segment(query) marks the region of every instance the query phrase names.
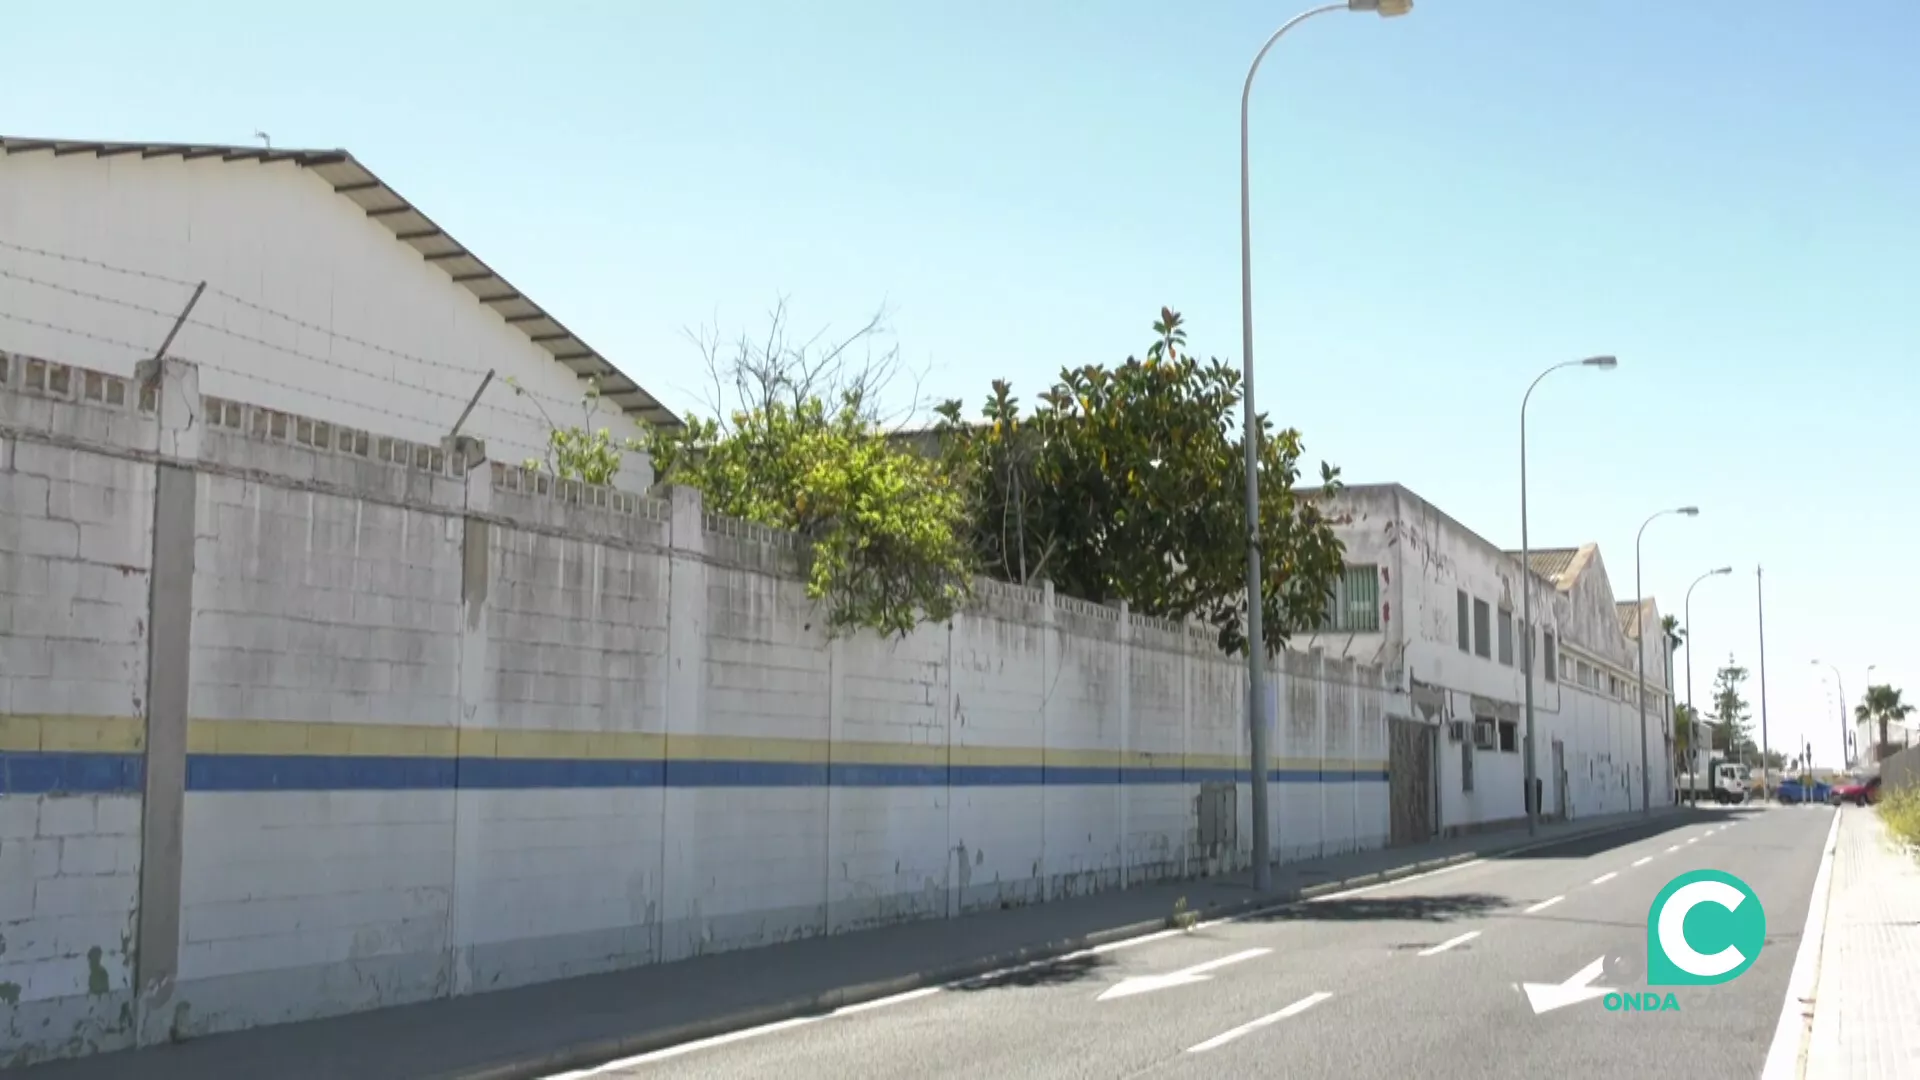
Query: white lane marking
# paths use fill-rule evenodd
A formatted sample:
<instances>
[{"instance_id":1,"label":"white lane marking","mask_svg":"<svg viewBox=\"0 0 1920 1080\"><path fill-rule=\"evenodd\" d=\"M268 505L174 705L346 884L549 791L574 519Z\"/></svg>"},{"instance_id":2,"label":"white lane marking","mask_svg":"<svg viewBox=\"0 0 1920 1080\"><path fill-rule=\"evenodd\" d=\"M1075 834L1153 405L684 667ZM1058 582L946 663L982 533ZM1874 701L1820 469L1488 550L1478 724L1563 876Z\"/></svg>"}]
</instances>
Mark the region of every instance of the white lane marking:
<instances>
[{"instance_id":1,"label":"white lane marking","mask_svg":"<svg viewBox=\"0 0 1920 1080\"><path fill-rule=\"evenodd\" d=\"M1651 862L1653 858L1652 856L1647 856L1635 861L1632 865L1633 868L1637 868L1645 865Z\"/></svg>"},{"instance_id":2,"label":"white lane marking","mask_svg":"<svg viewBox=\"0 0 1920 1080\"><path fill-rule=\"evenodd\" d=\"M1686 840L1686 843L1690 845L1698 842L1701 837L1691 837Z\"/></svg>"},{"instance_id":3,"label":"white lane marking","mask_svg":"<svg viewBox=\"0 0 1920 1080\"><path fill-rule=\"evenodd\" d=\"M1813 884L1808 911L1777 1024L1760 1080L1791 1080L1799 1075L1800 1054L1803 1039L1810 1034L1812 1008L1810 1004L1816 990L1815 981L1820 962L1841 812L1836 811L1825 842L1820 864Z\"/></svg>"},{"instance_id":4,"label":"white lane marking","mask_svg":"<svg viewBox=\"0 0 1920 1080\"><path fill-rule=\"evenodd\" d=\"M1446 951L1480 936L1481 931L1470 931L1432 947L1420 951L1417 955L1423 957L1431 956Z\"/></svg>"},{"instance_id":5,"label":"white lane marking","mask_svg":"<svg viewBox=\"0 0 1920 1080\"><path fill-rule=\"evenodd\" d=\"M1201 1053L1217 1048L1251 1032L1299 1014L1333 996L1327 992L1316 992L1276 1012L1249 1022L1188 1048L1188 1053Z\"/></svg>"},{"instance_id":6,"label":"white lane marking","mask_svg":"<svg viewBox=\"0 0 1920 1080\"><path fill-rule=\"evenodd\" d=\"M1681 845L1676 844L1666 849L1665 853L1672 853L1680 850Z\"/></svg>"},{"instance_id":7,"label":"white lane marking","mask_svg":"<svg viewBox=\"0 0 1920 1080\"><path fill-rule=\"evenodd\" d=\"M1273 950L1266 948L1253 948L1165 974L1129 977L1113 985L1096 997L1096 1001L1104 1001L1202 982L1210 978L1209 972L1250 959L1266 955Z\"/></svg>"},{"instance_id":8,"label":"white lane marking","mask_svg":"<svg viewBox=\"0 0 1920 1080\"><path fill-rule=\"evenodd\" d=\"M1535 904L1525 909L1523 913L1528 914L1536 913L1560 902L1565 899L1565 895L1558 895Z\"/></svg>"},{"instance_id":9,"label":"white lane marking","mask_svg":"<svg viewBox=\"0 0 1920 1080\"><path fill-rule=\"evenodd\" d=\"M1604 884L1618 876L1618 872L1608 872L1593 880L1590 884L1595 886Z\"/></svg>"}]
</instances>

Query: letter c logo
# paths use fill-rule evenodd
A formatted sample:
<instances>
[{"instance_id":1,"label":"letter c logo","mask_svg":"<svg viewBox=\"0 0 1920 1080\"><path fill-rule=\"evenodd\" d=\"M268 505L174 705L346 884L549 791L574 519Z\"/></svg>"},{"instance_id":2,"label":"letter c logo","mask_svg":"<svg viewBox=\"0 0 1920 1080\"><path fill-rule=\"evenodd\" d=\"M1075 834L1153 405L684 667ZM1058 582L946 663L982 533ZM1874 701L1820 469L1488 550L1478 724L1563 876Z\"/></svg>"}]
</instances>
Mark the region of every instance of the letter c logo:
<instances>
[{"instance_id":1,"label":"letter c logo","mask_svg":"<svg viewBox=\"0 0 1920 1080\"><path fill-rule=\"evenodd\" d=\"M1766 917L1760 898L1743 880L1718 870L1696 870L1680 875L1668 883L1654 900L1648 914L1648 986L1715 985L1735 979L1755 962L1766 942ZM1703 905L1723 909L1694 927L1696 939L1719 947L1717 951L1703 952L1687 937L1688 916Z\"/></svg>"},{"instance_id":2,"label":"letter c logo","mask_svg":"<svg viewBox=\"0 0 1920 1080\"><path fill-rule=\"evenodd\" d=\"M1705 979L1715 979L1725 975L1746 961L1746 957L1734 946L1730 945L1711 955L1705 955L1693 949L1686 937L1684 927L1687 915L1700 904L1711 903L1735 912L1747 898L1742 891L1722 881L1700 880L1682 886L1669 897L1660 912L1657 931L1661 948L1673 964L1688 974Z\"/></svg>"}]
</instances>

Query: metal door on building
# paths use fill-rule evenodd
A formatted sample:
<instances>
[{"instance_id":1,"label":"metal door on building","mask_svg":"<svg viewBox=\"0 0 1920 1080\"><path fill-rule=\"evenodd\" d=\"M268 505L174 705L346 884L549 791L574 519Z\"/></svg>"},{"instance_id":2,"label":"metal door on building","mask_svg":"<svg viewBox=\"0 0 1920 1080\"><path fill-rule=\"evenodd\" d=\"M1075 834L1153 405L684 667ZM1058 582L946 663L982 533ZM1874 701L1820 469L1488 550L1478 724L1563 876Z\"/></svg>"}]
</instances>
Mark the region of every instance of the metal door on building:
<instances>
[{"instance_id":1,"label":"metal door on building","mask_svg":"<svg viewBox=\"0 0 1920 1080\"><path fill-rule=\"evenodd\" d=\"M1556 738L1552 743L1552 764L1555 787L1555 815L1557 819L1564 820L1568 817L1567 798L1567 775L1565 765L1564 743Z\"/></svg>"},{"instance_id":2,"label":"metal door on building","mask_svg":"<svg viewBox=\"0 0 1920 1080\"><path fill-rule=\"evenodd\" d=\"M1394 846L1423 843L1434 835L1433 745L1437 729L1432 725L1396 717L1389 717L1389 775L1390 827L1389 844Z\"/></svg>"}]
</instances>

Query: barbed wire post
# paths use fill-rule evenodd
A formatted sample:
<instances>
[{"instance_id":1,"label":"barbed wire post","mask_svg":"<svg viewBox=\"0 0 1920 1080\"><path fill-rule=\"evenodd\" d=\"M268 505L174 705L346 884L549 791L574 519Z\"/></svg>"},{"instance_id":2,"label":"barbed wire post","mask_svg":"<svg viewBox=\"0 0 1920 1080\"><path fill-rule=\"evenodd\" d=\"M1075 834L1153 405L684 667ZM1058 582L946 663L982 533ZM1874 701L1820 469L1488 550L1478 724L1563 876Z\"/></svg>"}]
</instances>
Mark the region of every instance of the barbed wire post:
<instances>
[{"instance_id":1,"label":"barbed wire post","mask_svg":"<svg viewBox=\"0 0 1920 1080\"><path fill-rule=\"evenodd\" d=\"M158 385L164 371L166 354L178 333L199 301L207 286L207 282L203 280L195 288L169 330L152 359L152 370L148 382L149 387Z\"/></svg>"}]
</instances>

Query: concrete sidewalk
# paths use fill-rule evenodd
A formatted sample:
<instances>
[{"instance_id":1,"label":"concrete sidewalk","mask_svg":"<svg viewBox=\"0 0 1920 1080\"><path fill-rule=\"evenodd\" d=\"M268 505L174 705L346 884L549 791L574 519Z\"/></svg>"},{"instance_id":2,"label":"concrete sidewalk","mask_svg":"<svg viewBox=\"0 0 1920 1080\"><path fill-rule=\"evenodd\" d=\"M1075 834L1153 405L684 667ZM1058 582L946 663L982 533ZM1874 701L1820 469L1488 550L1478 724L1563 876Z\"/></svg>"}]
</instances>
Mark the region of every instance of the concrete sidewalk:
<instances>
[{"instance_id":1,"label":"concrete sidewalk","mask_svg":"<svg viewBox=\"0 0 1920 1080\"><path fill-rule=\"evenodd\" d=\"M1842 807L1836 846L1804 1076L1810 1080L1876 1080L1915 1076L1920 1061L1920 856L1899 848L1878 814L1870 809Z\"/></svg>"},{"instance_id":2,"label":"concrete sidewalk","mask_svg":"<svg viewBox=\"0 0 1920 1080\"><path fill-rule=\"evenodd\" d=\"M1219 918L1465 861L1641 825L1653 830L1714 813L1657 808L1651 823L1637 812L1546 826L1532 839L1522 830L1452 838L1421 845L1284 864L1275 870L1273 893L1254 894L1248 874L1147 886L960 918L922 921L494 992L223 1035L155 1048L49 1063L19 1071L20 1080L223 1080L229 1078L400 1080L525 1080L710 1036L944 983L1166 928L1178 898L1204 918Z\"/></svg>"}]
</instances>

